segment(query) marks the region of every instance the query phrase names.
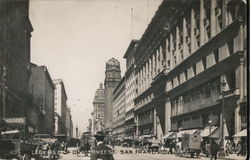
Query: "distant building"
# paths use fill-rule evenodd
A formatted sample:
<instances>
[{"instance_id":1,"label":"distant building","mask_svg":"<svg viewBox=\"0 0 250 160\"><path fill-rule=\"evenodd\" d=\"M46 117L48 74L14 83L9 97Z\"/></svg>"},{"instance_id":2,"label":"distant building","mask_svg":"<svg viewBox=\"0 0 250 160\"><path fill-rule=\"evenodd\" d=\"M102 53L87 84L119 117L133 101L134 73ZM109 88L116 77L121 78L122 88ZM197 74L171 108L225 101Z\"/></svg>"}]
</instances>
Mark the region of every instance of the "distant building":
<instances>
[{"instance_id":1,"label":"distant building","mask_svg":"<svg viewBox=\"0 0 250 160\"><path fill-rule=\"evenodd\" d=\"M32 91L34 104L40 108L42 114L38 114L38 124L36 129L38 133L43 133L52 134L54 131L54 89L55 89L54 85L47 68L46 66L38 66L34 64L31 64L31 72L30 83L30 87Z\"/></svg>"},{"instance_id":2,"label":"distant building","mask_svg":"<svg viewBox=\"0 0 250 160\"><path fill-rule=\"evenodd\" d=\"M113 92L116 87L120 81L121 79L121 74L120 65L119 61L114 58L111 58L106 64L105 78L104 82L105 90L104 95L105 93L105 117L104 115L105 123L105 130L107 131L111 131L112 129L112 118L113 106L112 108L113 102Z\"/></svg>"},{"instance_id":3,"label":"distant building","mask_svg":"<svg viewBox=\"0 0 250 160\"><path fill-rule=\"evenodd\" d=\"M96 134L97 131L100 131L104 129L104 120L105 108L104 93L104 89L102 84L100 84L100 87L96 90L94 99L93 104L93 110L92 114L93 122L93 133L91 134Z\"/></svg>"},{"instance_id":4,"label":"distant building","mask_svg":"<svg viewBox=\"0 0 250 160\"><path fill-rule=\"evenodd\" d=\"M69 107L67 107L66 110L66 133L67 139L73 138L73 125L71 111Z\"/></svg>"},{"instance_id":5,"label":"distant building","mask_svg":"<svg viewBox=\"0 0 250 160\"><path fill-rule=\"evenodd\" d=\"M66 127L66 121L67 103L67 96L65 87L63 81L60 79L54 79L53 82L55 86L54 96L55 114L54 113L55 119L55 127L54 134L57 135L63 136L63 134L65 135L67 134Z\"/></svg>"},{"instance_id":6,"label":"distant building","mask_svg":"<svg viewBox=\"0 0 250 160\"><path fill-rule=\"evenodd\" d=\"M136 49L136 47L139 41L137 40L132 40L124 56L125 60L126 58L126 63L125 82L125 86L126 104L126 110L125 129L126 137L135 137L136 135L136 122L134 116L134 99L136 95L135 91L136 87L135 65L134 56Z\"/></svg>"},{"instance_id":7,"label":"distant building","mask_svg":"<svg viewBox=\"0 0 250 160\"><path fill-rule=\"evenodd\" d=\"M114 96L113 103L113 111L112 116L113 118L112 123L113 121L112 128L112 135L116 138L124 138L125 136L125 122L126 116L125 118L126 108L126 102L125 81L125 77L123 77L120 82L117 86L113 92L113 98Z\"/></svg>"}]
</instances>

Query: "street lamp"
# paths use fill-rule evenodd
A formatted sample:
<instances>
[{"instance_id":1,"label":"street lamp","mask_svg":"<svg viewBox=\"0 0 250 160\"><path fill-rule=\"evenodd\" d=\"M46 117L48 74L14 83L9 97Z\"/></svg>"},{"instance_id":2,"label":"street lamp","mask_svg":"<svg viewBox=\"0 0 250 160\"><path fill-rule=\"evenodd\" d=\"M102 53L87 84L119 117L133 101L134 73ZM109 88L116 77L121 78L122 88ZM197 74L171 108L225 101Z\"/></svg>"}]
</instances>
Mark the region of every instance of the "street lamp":
<instances>
[{"instance_id":1,"label":"street lamp","mask_svg":"<svg viewBox=\"0 0 250 160\"><path fill-rule=\"evenodd\" d=\"M211 147L211 129L212 121L210 120L208 121L209 127L209 143Z\"/></svg>"},{"instance_id":2,"label":"street lamp","mask_svg":"<svg viewBox=\"0 0 250 160\"><path fill-rule=\"evenodd\" d=\"M6 98L6 94L5 89L7 88L6 84L7 70L5 66L3 68L3 74L1 78L2 82L2 96L3 100L2 98L3 104L2 112L3 114L3 118L7 117L6 116L6 104L5 100Z\"/></svg>"},{"instance_id":3,"label":"street lamp","mask_svg":"<svg viewBox=\"0 0 250 160\"><path fill-rule=\"evenodd\" d=\"M224 103L225 89L224 91L226 84L224 77L223 76L221 84L222 88L221 95L222 93L222 106L220 116L220 140L221 140L220 143L220 149L219 156L221 157L225 157L224 146Z\"/></svg>"}]
</instances>

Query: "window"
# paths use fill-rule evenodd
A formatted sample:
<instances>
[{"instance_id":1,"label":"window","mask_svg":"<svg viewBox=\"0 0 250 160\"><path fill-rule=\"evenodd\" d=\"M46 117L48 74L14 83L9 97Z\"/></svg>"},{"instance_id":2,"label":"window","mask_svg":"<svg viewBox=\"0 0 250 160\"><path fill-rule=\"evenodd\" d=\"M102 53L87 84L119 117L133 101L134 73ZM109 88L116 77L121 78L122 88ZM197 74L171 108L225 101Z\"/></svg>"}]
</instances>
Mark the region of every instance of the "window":
<instances>
[{"instance_id":1,"label":"window","mask_svg":"<svg viewBox=\"0 0 250 160\"><path fill-rule=\"evenodd\" d=\"M208 68L207 67L206 58L205 56L203 59L202 57L202 61L204 69Z\"/></svg>"},{"instance_id":2,"label":"window","mask_svg":"<svg viewBox=\"0 0 250 160\"><path fill-rule=\"evenodd\" d=\"M205 92L205 98L207 98L211 96L211 87L209 83L206 87Z\"/></svg>"},{"instance_id":3,"label":"window","mask_svg":"<svg viewBox=\"0 0 250 160\"><path fill-rule=\"evenodd\" d=\"M218 48L213 51L213 52L216 64L217 63L219 62L219 53Z\"/></svg>"},{"instance_id":4,"label":"window","mask_svg":"<svg viewBox=\"0 0 250 160\"><path fill-rule=\"evenodd\" d=\"M197 64L193 65L193 70L195 76L196 74L196 65Z\"/></svg>"}]
</instances>

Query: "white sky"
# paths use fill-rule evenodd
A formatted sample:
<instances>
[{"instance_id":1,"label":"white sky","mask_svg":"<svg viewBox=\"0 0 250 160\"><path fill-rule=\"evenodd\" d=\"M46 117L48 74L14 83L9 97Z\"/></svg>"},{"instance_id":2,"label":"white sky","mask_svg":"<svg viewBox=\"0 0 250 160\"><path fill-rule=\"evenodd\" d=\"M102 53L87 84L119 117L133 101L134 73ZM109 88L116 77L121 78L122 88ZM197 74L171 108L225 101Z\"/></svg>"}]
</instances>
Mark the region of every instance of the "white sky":
<instances>
[{"instance_id":1,"label":"white sky","mask_svg":"<svg viewBox=\"0 0 250 160\"><path fill-rule=\"evenodd\" d=\"M34 29L32 33L31 46L31 58L32 62L41 65L47 65L52 78L55 79L62 78L64 81L68 98L68 103L71 108L74 126L78 125L80 132L85 131L88 123L88 119L91 118L92 105L94 94L100 83L103 83L105 74L105 65L106 61L113 57L119 60L121 63L122 76L124 74L125 68L125 62L123 56L132 38L139 39L144 32L153 15L158 8L162 0L30 0L30 19ZM131 8L133 8L133 28L131 24Z\"/></svg>"}]
</instances>

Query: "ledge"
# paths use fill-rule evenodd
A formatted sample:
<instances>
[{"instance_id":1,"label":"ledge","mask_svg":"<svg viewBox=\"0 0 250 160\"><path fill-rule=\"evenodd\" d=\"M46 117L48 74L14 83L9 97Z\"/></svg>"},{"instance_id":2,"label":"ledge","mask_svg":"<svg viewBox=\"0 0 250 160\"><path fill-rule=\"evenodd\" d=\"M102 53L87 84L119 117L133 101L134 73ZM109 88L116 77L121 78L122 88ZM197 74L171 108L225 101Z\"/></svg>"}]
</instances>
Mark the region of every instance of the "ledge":
<instances>
[{"instance_id":1,"label":"ledge","mask_svg":"<svg viewBox=\"0 0 250 160\"><path fill-rule=\"evenodd\" d=\"M229 39L237 34L238 29L243 21L241 18L236 19L236 20L226 27L213 37L206 43L197 50L183 61L174 68L168 73L169 79L171 79L175 77L175 76L179 74L185 69L191 66L192 66L192 64L196 63L203 58L211 53L212 53L213 49L218 48L225 43L227 39Z\"/></svg>"},{"instance_id":2,"label":"ledge","mask_svg":"<svg viewBox=\"0 0 250 160\"><path fill-rule=\"evenodd\" d=\"M244 51L239 51L224 59L218 63L214 65L200 73L188 80L184 82L178 86L174 88L167 93L166 91L165 94L168 94L170 98L172 98L179 95L200 85L209 81L210 80L219 76L226 72L236 68L238 65L243 52ZM207 77L209 74L209 80L208 77Z\"/></svg>"}]
</instances>

